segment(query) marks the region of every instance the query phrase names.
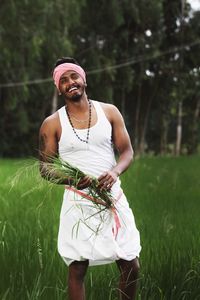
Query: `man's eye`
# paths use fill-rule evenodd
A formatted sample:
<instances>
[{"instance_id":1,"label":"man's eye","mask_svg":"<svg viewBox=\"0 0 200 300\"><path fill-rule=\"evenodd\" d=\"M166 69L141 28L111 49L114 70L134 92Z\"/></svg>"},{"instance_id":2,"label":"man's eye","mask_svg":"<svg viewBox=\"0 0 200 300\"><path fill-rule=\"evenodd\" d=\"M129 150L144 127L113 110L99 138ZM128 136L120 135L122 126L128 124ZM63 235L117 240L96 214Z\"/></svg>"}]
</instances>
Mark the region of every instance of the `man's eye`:
<instances>
[{"instance_id":1,"label":"man's eye","mask_svg":"<svg viewBox=\"0 0 200 300\"><path fill-rule=\"evenodd\" d=\"M78 79L79 77L79 75L77 74L72 74L71 77L73 79Z\"/></svg>"}]
</instances>

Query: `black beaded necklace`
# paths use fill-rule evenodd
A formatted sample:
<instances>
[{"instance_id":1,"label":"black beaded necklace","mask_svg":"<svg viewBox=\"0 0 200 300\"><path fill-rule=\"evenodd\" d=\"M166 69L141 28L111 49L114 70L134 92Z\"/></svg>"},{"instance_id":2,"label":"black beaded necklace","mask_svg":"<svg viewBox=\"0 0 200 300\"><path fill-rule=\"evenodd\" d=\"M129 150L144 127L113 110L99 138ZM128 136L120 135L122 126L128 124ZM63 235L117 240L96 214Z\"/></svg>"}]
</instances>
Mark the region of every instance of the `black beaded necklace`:
<instances>
[{"instance_id":1,"label":"black beaded necklace","mask_svg":"<svg viewBox=\"0 0 200 300\"><path fill-rule=\"evenodd\" d=\"M88 99L89 107L89 111L88 126L87 130L86 139L82 139L77 133L73 125L70 115L68 111L67 106L66 107L66 112L71 126L73 131L76 136L80 141L86 143L87 145L89 141L89 137L91 122L91 101L92 100Z\"/></svg>"}]
</instances>

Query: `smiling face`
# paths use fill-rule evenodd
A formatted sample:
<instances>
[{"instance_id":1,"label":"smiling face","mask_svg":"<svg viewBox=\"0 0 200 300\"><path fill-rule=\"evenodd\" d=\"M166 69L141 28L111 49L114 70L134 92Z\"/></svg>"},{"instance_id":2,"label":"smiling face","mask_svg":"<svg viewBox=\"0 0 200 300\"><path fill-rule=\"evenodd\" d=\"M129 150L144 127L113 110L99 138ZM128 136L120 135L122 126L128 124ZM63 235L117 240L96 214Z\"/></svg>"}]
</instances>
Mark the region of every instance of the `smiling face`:
<instances>
[{"instance_id":1,"label":"smiling face","mask_svg":"<svg viewBox=\"0 0 200 300\"><path fill-rule=\"evenodd\" d=\"M85 84L83 79L79 74L74 71L66 71L61 77L59 83L59 89L62 95L63 94L64 95L66 99L77 101L81 98L85 91Z\"/></svg>"}]
</instances>

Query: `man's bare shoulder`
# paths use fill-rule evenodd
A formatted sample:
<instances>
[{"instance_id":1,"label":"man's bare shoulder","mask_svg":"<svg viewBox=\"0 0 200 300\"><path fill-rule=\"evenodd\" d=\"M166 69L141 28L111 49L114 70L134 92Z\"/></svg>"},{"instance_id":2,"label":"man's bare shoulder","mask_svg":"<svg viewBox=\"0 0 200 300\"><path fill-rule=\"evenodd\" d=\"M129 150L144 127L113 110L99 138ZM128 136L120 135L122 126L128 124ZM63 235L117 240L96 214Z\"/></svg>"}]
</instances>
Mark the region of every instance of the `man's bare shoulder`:
<instances>
[{"instance_id":1,"label":"man's bare shoulder","mask_svg":"<svg viewBox=\"0 0 200 300\"><path fill-rule=\"evenodd\" d=\"M99 102L106 116L111 123L115 118L121 117L121 114L118 109L115 105L109 103Z\"/></svg>"},{"instance_id":2,"label":"man's bare shoulder","mask_svg":"<svg viewBox=\"0 0 200 300\"><path fill-rule=\"evenodd\" d=\"M99 102L101 106L104 110L113 111L114 111L118 110L116 106L112 104L103 102Z\"/></svg>"},{"instance_id":3,"label":"man's bare shoulder","mask_svg":"<svg viewBox=\"0 0 200 300\"><path fill-rule=\"evenodd\" d=\"M57 127L58 125L59 127L59 116L57 110L56 112L44 119L43 124L42 122L41 129L43 129L54 128L56 131Z\"/></svg>"}]
</instances>

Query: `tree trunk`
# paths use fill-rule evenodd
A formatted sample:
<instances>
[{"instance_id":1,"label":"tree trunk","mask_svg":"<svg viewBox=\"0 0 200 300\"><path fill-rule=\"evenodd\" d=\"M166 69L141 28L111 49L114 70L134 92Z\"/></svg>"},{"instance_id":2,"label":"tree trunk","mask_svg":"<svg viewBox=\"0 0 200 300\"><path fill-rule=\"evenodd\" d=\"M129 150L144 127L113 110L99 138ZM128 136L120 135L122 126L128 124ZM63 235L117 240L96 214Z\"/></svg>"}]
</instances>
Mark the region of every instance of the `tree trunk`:
<instances>
[{"instance_id":1,"label":"tree trunk","mask_svg":"<svg viewBox=\"0 0 200 300\"><path fill-rule=\"evenodd\" d=\"M178 106L177 123L176 141L175 150L175 155L178 156L180 155L181 149L182 133L182 101L179 101Z\"/></svg>"},{"instance_id":2,"label":"tree trunk","mask_svg":"<svg viewBox=\"0 0 200 300\"><path fill-rule=\"evenodd\" d=\"M139 122L140 116L141 102L142 86L142 81L143 67L141 66L140 78L138 90L138 94L136 106L135 121L135 132L134 141L135 151L137 154L141 154L139 152Z\"/></svg>"},{"instance_id":3,"label":"tree trunk","mask_svg":"<svg viewBox=\"0 0 200 300\"><path fill-rule=\"evenodd\" d=\"M142 156L144 154L145 150L145 146L146 134L147 128L149 117L150 112L151 108L152 101L154 98L157 91L158 86L158 82L157 82L152 95L149 99L147 106L146 112L144 118L144 122L143 126L141 130L141 134L139 146L139 152Z\"/></svg>"},{"instance_id":4,"label":"tree trunk","mask_svg":"<svg viewBox=\"0 0 200 300\"><path fill-rule=\"evenodd\" d=\"M52 114L56 112L58 104L58 94L56 86L54 89L54 93L52 99L52 107L51 112Z\"/></svg>"},{"instance_id":5,"label":"tree trunk","mask_svg":"<svg viewBox=\"0 0 200 300\"><path fill-rule=\"evenodd\" d=\"M125 92L124 88L122 88L121 99L121 112L123 117L125 118L126 111L125 108Z\"/></svg>"},{"instance_id":6,"label":"tree trunk","mask_svg":"<svg viewBox=\"0 0 200 300\"><path fill-rule=\"evenodd\" d=\"M195 108L193 120L191 128L191 137L189 142L188 151L189 154L193 154L197 152L198 142L198 121L200 114L200 97L199 97L196 104L196 108Z\"/></svg>"},{"instance_id":7,"label":"tree trunk","mask_svg":"<svg viewBox=\"0 0 200 300\"><path fill-rule=\"evenodd\" d=\"M138 95L137 100L136 106L135 121L135 131L134 135L135 133L134 140L135 149L136 153L138 151L139 137L139 117L140 113L141 99L141 83L139 83Z\"/></svg>"},{"instance_id":8,"label":"tree trunk","mask_svg":"<svg viewBox=\"0 0 200 300\"><path fill-rule=\"evenodd\" d=\"M166 116L163 116L161 122L161 129L160 146L160 153L161 155L165 155L167 150L168 134L168 120Z\"/></svg>"}]
</instances>

